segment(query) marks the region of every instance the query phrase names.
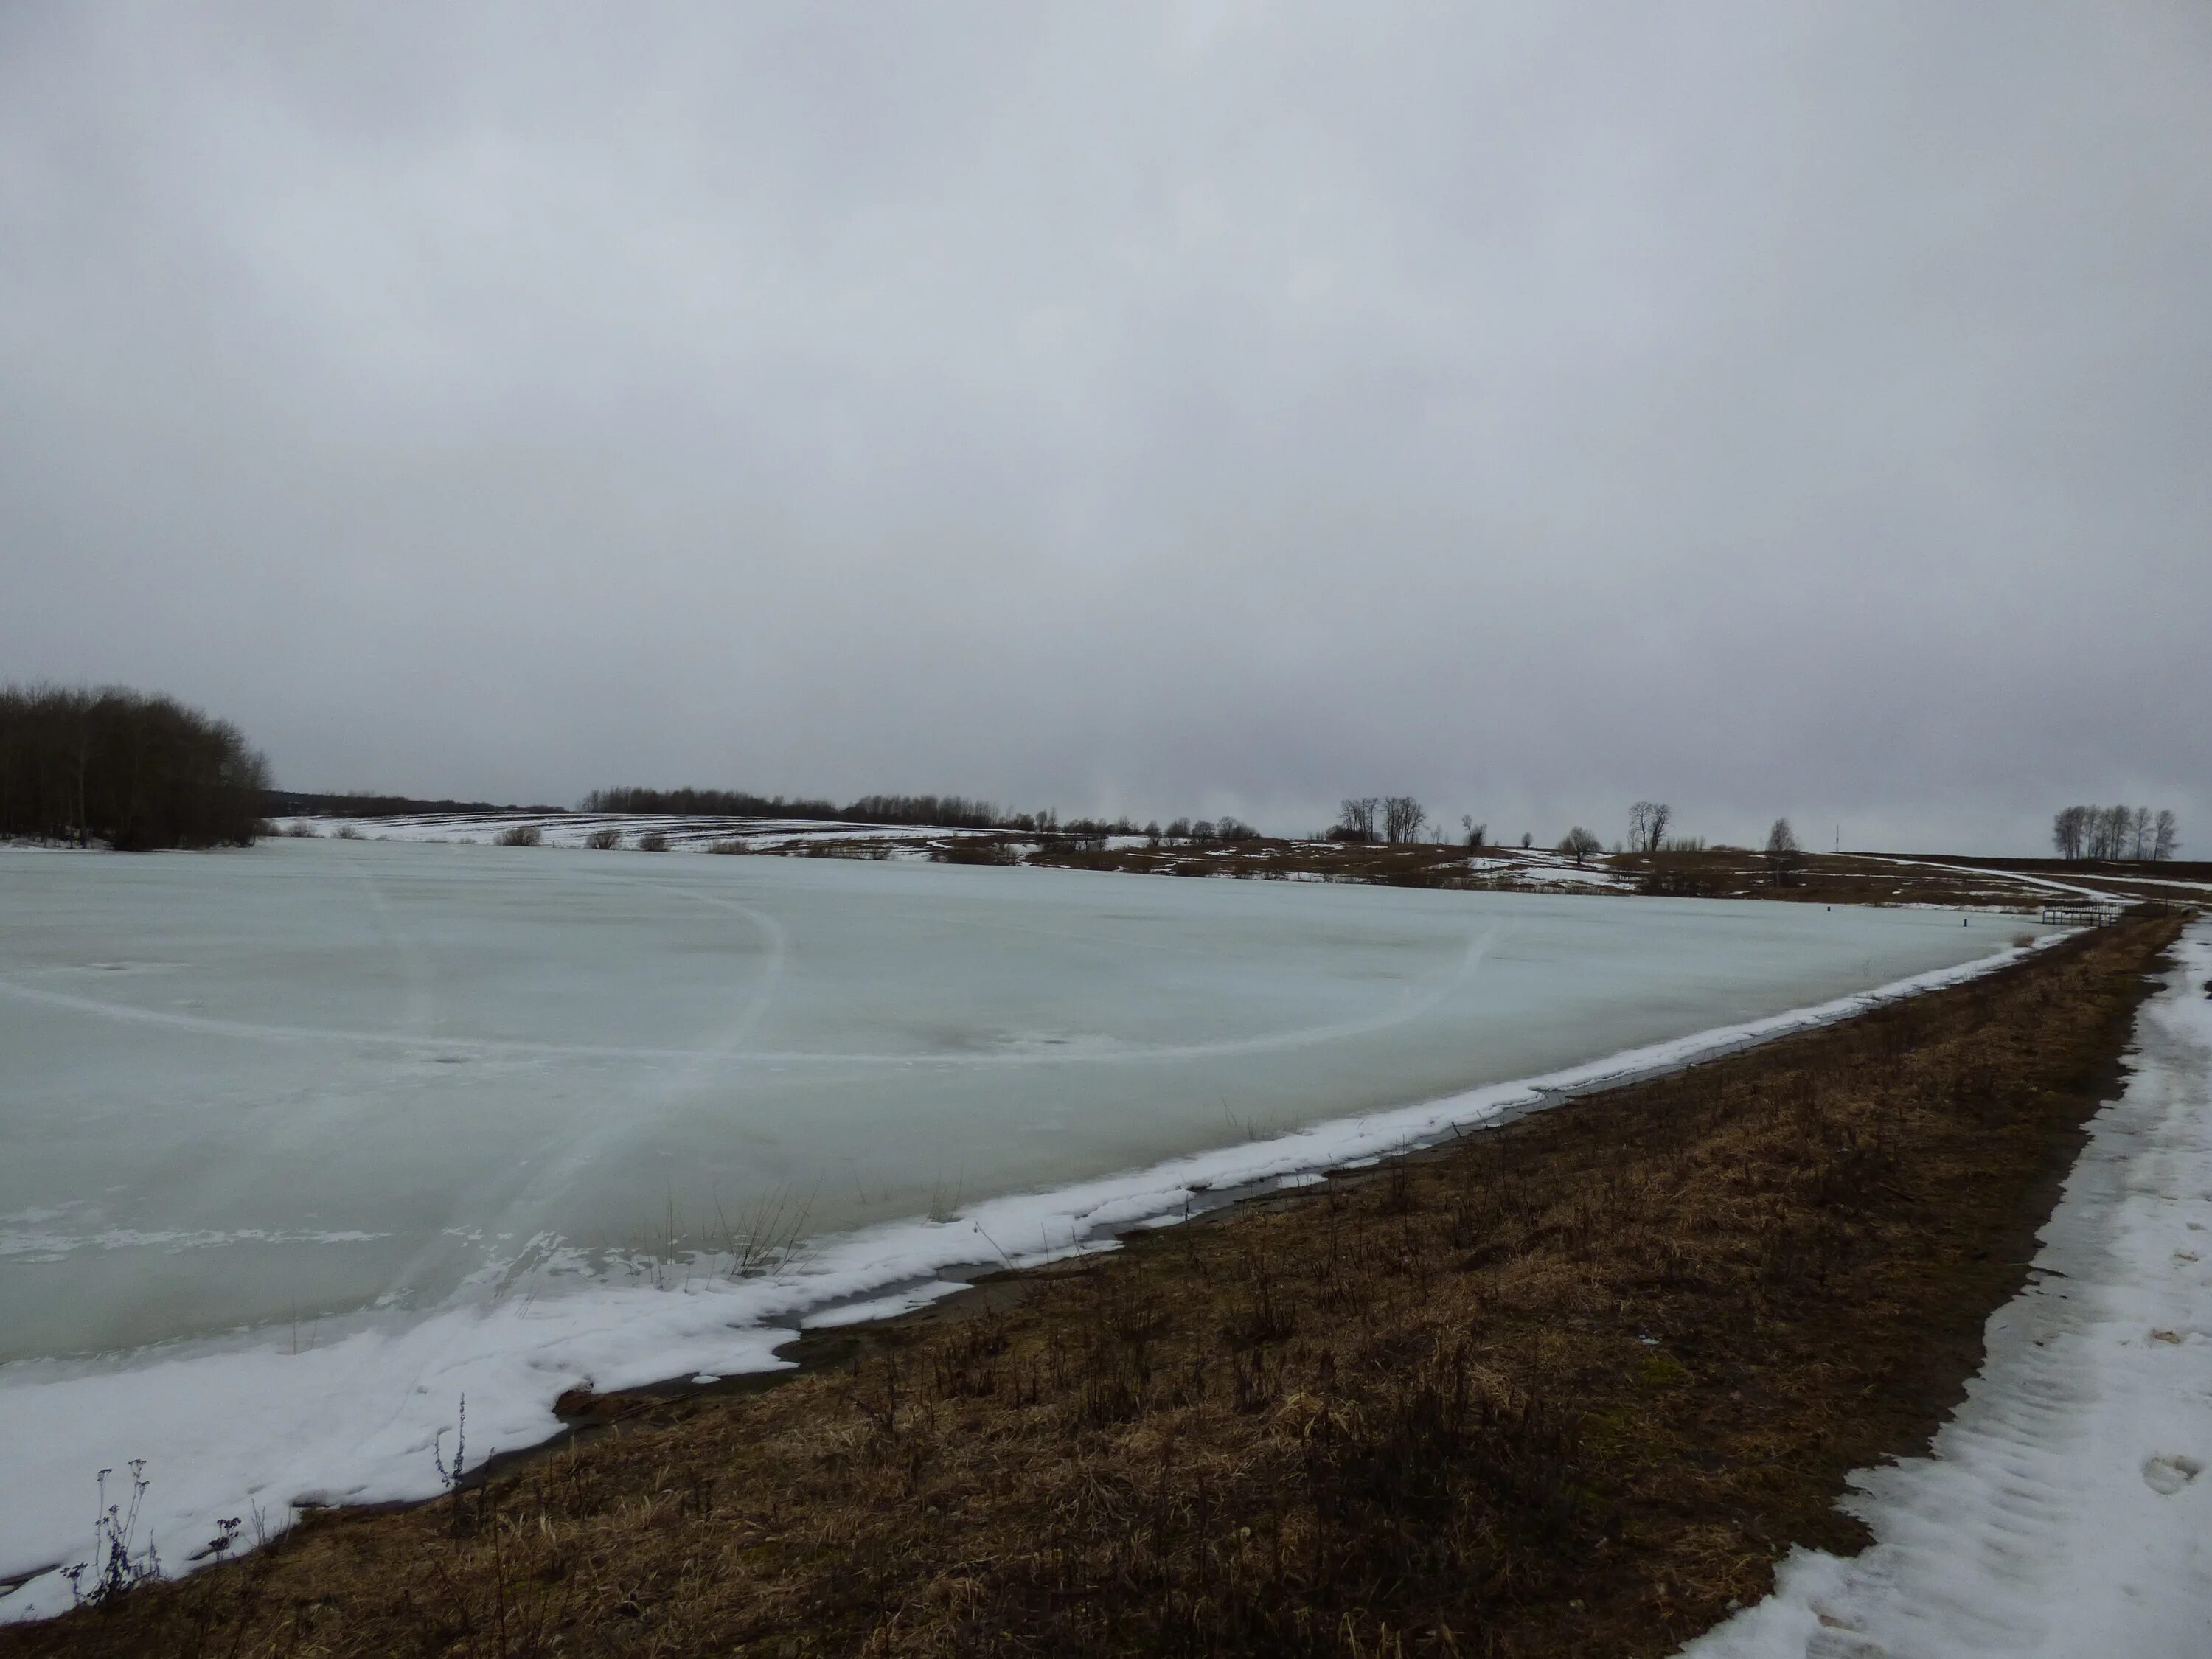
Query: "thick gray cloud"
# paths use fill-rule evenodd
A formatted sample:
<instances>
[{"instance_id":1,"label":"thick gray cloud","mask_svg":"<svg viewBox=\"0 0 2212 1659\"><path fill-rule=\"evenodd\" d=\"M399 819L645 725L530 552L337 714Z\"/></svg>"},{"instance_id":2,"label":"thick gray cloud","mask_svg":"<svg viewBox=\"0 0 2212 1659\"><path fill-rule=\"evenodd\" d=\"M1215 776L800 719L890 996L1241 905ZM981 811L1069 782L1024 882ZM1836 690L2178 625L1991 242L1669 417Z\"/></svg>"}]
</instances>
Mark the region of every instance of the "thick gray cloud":
<instances>
[{"instance_id":1,"label":"thick gray cloud","mask_svg":"<svg viewBox=\"0 0 2212 1659\"><path fill-rule=\"evenodd\" d=\"M2194 0L2038 7L1838 2L1826 6L1358 7L9 7L0 21L0 674L162 686L239 720L290 784L567 799L600 781L696 781L789 791L947 788L1072 810L1241 811L1274 828L1310 828L1340 793L1399 789L1550 839L1576 818L1614 836L1631 799L1670 798L1686 830L1740 838L1787 811L1811 839L2033 850L2050 808L2080 797L2171 804L2211 849L2212 15Z\"/></svg>"}]
</instances>

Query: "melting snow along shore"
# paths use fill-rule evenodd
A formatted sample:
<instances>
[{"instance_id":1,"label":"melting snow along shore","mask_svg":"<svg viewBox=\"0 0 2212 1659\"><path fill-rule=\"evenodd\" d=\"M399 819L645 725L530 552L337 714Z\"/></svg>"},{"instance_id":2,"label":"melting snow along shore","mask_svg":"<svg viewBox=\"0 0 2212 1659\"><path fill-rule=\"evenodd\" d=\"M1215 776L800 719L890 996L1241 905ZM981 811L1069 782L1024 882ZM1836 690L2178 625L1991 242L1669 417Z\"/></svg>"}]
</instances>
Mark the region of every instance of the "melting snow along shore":
<instances>
[{"instance_id":1,"label":"melting snow along shore","mask_svg":"<svg viewBox=\"0 0 2212 1659\"><path fill-rule=\"evenodd\" d=\"M2149 1659L2212 1653L2212 921L2198 920L2184 936L2165 988L2141 1010L2128 1086L2092 1123L2090 1139L2043 1235L2030 1285L1989 1322L1985 1365L1927 1456L1859 1474L1844 1507L1869 1524L1876 1541L1855 1559L1799 1550L1779 1569L1776 1593L1683 1650L1691 1659L1953 1659L1953 1656L2118 1656Z\"/></svg>"}]
</instances>

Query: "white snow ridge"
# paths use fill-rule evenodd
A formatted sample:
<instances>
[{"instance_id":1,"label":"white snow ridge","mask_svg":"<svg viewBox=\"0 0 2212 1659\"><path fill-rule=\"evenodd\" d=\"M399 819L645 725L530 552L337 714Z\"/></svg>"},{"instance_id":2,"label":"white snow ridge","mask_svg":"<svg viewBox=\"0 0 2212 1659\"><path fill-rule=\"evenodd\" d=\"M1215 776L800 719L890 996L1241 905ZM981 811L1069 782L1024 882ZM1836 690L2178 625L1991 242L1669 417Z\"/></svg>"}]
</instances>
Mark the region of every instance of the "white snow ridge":
<instances>
[{"instance_id":1,"label":"white snow ridge","mask_svg":"<svg viewBox=\"0 0 2212 1659\"><path fill-rule=\"evenodd\" d=\"M2176 950L2178 967L2139 1016L2132 1075L2121 1098L2101 1113L2043 1237L2032 1285L1989 1322L1985 1365L1927 1456L1856 1474L1844 1508L1869 1525L1876 1542L1852 1560L1800 1549L1780 1566L1775 1594L1682 1650L1697 1659L1948 1659L1948 1656L2096 1656L2130 1659L2212 1655L2212 921L2197 921Z\"/></svg>"}]
</instances>

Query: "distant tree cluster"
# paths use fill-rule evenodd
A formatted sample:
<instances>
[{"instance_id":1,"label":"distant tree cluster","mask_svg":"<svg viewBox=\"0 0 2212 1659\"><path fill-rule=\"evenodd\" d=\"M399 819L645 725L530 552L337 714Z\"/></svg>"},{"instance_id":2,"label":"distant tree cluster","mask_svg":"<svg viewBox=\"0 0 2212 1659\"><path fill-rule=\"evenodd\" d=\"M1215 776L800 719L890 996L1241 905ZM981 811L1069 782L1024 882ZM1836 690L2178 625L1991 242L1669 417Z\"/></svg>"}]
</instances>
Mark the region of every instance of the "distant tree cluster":
<instances>
[{"instance_id":1,"label":"distant tree cluster","mask_svg":"<svg viewBox=\"0 0 2212 1659\"><path fill-rule=\"evenodd\" d=\"M270 789L264 791L261 811L267 817L291 816L349 818L516 812L550 815L564 812L567 809L548 805L526 805L444 799L432 799L356 791L343 793L301 792Z\"/></svg>"},{"instance_id":2,"label":"distant tree cluster","mask_svg":"<svg viewBox=\"0 0 2212 1659\"><path fill-rule=\"evenodd\" d=\"M2053 847L2064 859L2118 861L2167 860L2179 850L2178 820L2172 810L2154 811L2142 806L2076 805L2060 811L2053 819Z\"/></svg>"},{"instance_id":3,"label":"distant tree cluster","mask_svg":"<svg viewBox=\"0 0 2212 1659\"><path fill-rule=\"evenodd\" d=\"M1157 821L1140 827L1127 817L1060 819L1055 809L1009 813L990 801L958 796L869 794L843 806L827 799L757 795L740 791L622 787L597 790L585 797L580 810L594 813L664 814L705 817L767 817L874 824L890 824L1002 830L1057 837L1080 849L1103 847L1109 836L1144 836L1152 841L1244 842L1260 837L1259 830L1231 815L1212 820L1178 817L1164 829Z\"/></svg>"},{"instance_id":4,"label":"distant tree cluster","mask_svg":"<svg viewBox=\"0 0 2212 1659\"><path fill-rule=\"evenodd\" d=\"M769 817L840 822L958 828L1054 830L1059 828L1056 812L1007 813L989 801L958 796L870 794L842 806L828 799L758 795L741 791L687 788L658 789L627 787L595 790L585 798L581 808L586 811L634 814L670 814L700 817Z\"/></svg>"},{"instance_id":5,"label":"distant tree cluster","mask_svg":"<svg viewBox=\"0 0 2212 1659\"><path fill-rule=\"evenodd\" d=\"M1632 850L1648 854L1660 852L1665 839L1665 832L1672 817L1672 807L1666 804L1646 800L1633 804L1630 817L1630 846Z\"/></svg>"},{"instance_id":6,"label":"distant tree cluster","mask_svg":"<svg viewBox=\"0 0 2212 1659\"><path fill-rule=\"evenodd\" d=\"M1056 813L1049 809L1039 813L1004 813L992 802L957 796L911 795L878 793L861 797L841 811L823 815L849 820L885 823L933 824L951 827L1046 829L1056 823Z\"/></svg>"},{"instance_id":7,"label":"distant tree cluster","mask_svg":"<svg viewBox=\"0 0 2212 1659\"><path fill-rule=\"evenodd\" d=\"M268 776L265 763L234 727L163 697L119 688L92 689L0 687L0 834L131 850L252 844L259 826Z\"/></svg>"},{"instance_id":8,"label":"distant tree cluster","mask_svg":"<svg viewBox=\"0 0 2212 1659\"><path fill-rule=\"evenodd\" d=\"M1224 815L1218 820L1176 818L1164 829L1156 823L1147 824L1143 832L1152 841L1211 842L1240 842L1260 838L1260 830L1232 816Z\"/></svg>"},{"instance_id":9,"label":"distant tree cluster","mask_svg":"<svg viewBox=\"0 0 2212 1659\"><path fill-rule=\"evenodd\" d=\"M1574 825L1557 845L1557 851L1573 859L1577 866L1583 866L1588 858L1602 851L1602 843L1595 834L1581 825Z\"/></svg>"},{"instance_id":10,"label":"distant tree cluster","mask_svg":"<svg viewBox=\"0 0 2212 1659\"><path fill-rule=\"evenodd\" d=\"M1417 842L1428 817L1419 800L1407 794L1384 797L1347 798L1341 801L1339 819L1326 833L1328 839L1340 842L1399 845Z\"/></svg>"}]
</instances>

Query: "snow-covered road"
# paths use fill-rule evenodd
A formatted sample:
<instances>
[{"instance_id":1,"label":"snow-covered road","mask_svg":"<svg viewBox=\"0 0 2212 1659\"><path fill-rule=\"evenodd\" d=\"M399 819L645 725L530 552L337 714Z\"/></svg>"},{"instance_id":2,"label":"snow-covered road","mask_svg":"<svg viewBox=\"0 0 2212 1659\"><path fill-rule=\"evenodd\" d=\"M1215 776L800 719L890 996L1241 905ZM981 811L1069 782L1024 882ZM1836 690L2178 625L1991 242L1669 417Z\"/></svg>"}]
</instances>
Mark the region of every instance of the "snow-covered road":
<instances>
[{"instance_id":1,"label":"snow-covered road","mask_svg":"<svg viewBox=\"0 0 2212 1659\"><path fill-rule=\"evenodd\" d=\"M2185 934L2164 988L2142 1007L2124 1095L2102 1112L2042 1238L2031 1285L1989 1322L1984 1367L1928 1456L1856 1474L1845 1508L1868 1522L1876 1541L1855 1559L1799 1550L1779 1570L1776 1593L1683 1650L1696 1659L1948 1659L1951 1656L2107 1656L2116 1659L2212 1655L2212 920L2199 919Z\"/></svg>"}]
</instances>

